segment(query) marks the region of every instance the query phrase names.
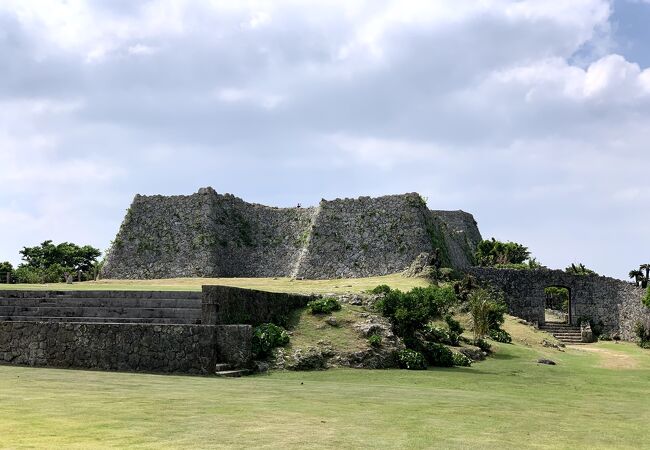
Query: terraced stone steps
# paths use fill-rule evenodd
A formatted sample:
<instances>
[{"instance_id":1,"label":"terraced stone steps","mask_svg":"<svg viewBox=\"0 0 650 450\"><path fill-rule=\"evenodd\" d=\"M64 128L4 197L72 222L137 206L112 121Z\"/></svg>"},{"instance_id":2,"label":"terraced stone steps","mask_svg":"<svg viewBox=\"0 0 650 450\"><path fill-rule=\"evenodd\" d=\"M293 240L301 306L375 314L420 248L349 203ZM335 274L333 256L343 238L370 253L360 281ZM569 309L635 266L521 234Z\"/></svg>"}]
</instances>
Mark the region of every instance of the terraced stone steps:
<instances>
[{"instance_id":1,"label":"terraced stone steps","mask_svg":"<svg viewBox=\"0 0 650 450\"><path fill-rule=\"evenodd\" d=\"M13 322L58 322L81 323L122 323L145 324L179 324L177 325L201 324L197 322L187 322L177 318L149 318L127 317L58 317L36 316L0 316L0 322L4 321Z\"/></svg>"},{"instance_id":2,"label":"terraced stone steps","mask_svg":"<svg viewBox=\"0 0 650 450\"><path fill-rule=\"evenodd\" d=\"M122 291L0 291L0 321L34 321L118 323L187 324L199 324L201 320L201 292L160 292Z\"/></svg>"},{"instance_id":3,"label":"terraced stone steps","mask_svg":"<svg viewBox=\"0 0 650 450\"><path fill-rule=\"evenodd\" d=\"M550 333L557 339L566 344L583 344L580 327L563 323L547 322L544 325L540 326L540 330Z\"/></svg>"}]
</instances>

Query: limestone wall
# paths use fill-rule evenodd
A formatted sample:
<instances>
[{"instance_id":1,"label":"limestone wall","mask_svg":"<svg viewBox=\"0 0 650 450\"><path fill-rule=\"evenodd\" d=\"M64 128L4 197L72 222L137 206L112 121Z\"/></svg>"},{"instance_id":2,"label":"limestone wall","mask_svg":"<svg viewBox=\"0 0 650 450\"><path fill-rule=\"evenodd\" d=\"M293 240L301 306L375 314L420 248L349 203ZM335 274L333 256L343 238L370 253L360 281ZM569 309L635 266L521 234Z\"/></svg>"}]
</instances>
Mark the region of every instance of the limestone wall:
<instances>
[{"instance_id":1,"label":"limestone wall","mask_svg":"<svg viewBox=\"0 0 650 450\"><path fill-rule=\"evenodd\" d=\"M247 203L229 194L221 195L209 187L189 196L136 196L109 253L103 273L105 278L161 278L198 276L207 277L256 277L289 276L311 278L357 277L394 273L407 267L419 253L441 248L446 264L460 269L471 265L473 252L481 237L473 217L461 211L429 211L419 195L415 193L374 198L322 200L317 208L276 208Z\"/></svg>"},{"instance_id":2,"label":"limestone wall","mask_svg":"<svg viewBox=\"0 0 650 450\"><path fill-rule=\"evenodd\" d=\"M540 324L544 323L545 288L551 286L564 287L570 289L571 303L571 315L573 324L580 318L588 319L596 323L602 323L605 330L619 334L623 339L634 340L633 329L636 322L650 320L650 310L641 303L644 290L630 283L606 277L589 275L585 276L572 275L562 271L542 269L538 270L522 270L473 267L467 271L482 282L491 284L503 291L511 314Z\"/></svg>"},{"instance_id":3,"label":"limestone wall","mask_svg":"<svg viewBox=\"0 0 650 450\"><path fill-rule=\"evenodd\" d=\"M231 363L235 367L247 364L250 358L251 327L246 325L220 326L92 323L31 322L0 321L0 363L20 365L108 370L206 374L214 373L215 362Z\"/></svg>"}]
</instances>

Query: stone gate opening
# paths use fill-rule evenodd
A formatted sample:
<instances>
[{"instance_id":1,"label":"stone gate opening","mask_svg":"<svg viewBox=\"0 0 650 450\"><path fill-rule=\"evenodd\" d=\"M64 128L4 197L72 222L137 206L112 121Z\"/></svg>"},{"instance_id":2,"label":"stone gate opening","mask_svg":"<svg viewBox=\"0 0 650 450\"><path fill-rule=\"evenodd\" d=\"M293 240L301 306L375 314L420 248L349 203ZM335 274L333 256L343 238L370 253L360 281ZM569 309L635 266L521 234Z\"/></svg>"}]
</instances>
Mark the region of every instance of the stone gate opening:
<instances>
[{"instance_id":1,"label":"stone gate opening","mask_svg":"<svg viewBox=\"0 0 650 450\"><path fill-rule=\"evenodd\" d=\"M550 322L572 324L572 307L571 303L572 297L570 287L559 285L552 285L544 288L545 299L544 306L544 310L545 322Z\"/></svg>"}]
</instances>

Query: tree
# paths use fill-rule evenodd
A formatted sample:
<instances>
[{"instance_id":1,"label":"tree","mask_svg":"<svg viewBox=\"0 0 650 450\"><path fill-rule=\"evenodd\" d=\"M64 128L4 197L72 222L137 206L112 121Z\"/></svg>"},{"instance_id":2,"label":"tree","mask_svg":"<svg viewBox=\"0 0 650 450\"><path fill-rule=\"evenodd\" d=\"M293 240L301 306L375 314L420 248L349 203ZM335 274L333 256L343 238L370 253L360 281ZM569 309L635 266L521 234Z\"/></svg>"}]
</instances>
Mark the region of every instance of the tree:
<instances>
[{"instance_id":1,"label":"tree","mask_svg":"<svg viewBox=\"0 0 650 450\"><path fill-rule=\"evenodd\" d=\"M7 274L9 274L9 280L13 279L13 274L14 270L13 265L9 262L4 261L6 262L0 262L0 283L6 283L8 278L7 279Z\"/></svg>"},{"instance_id":2,"label":"tree","mask_svg":"<svg viewBox=\"0 0 650 450\"><path fill-rule=\"evenodd\" d=\"M20 251L26 266L38 269L47 269L57 264L73 272L81 271L85 273L89 272L94 265L97 264L97 258L101 255L101 251L91 246L87 245L81 247L73 243L64 242L57 245L53 244L51 240L46 240L40 246L30 247L25 247Z\"/></svg>"},{"instance_id":3,"label":"tree","mask_svg":"<svg viewBox=\"0 0 650 450\"><path fill-rule=\"evenodd\" d=\"M646 275L642 278L641 283L642 287L646 288L648 284L648 280L650 279L650 264L642 264L639 269L640 271L644 271Z\"/></svg>"},{"instance_id":4,"label":"tree","mask_svg":"<svg viewBox=\"0 0 650 450\"><path fill-rule=\"evenodd\" d=\"M638 287L641 283L641 280L643 276L643 274L640 270L634 269L629 272L629 278L634 279L635 283Z\"/></svg>"},{"instance_id":5,"label":"tree","mask_svg":"<svg viewBox=\"0 0 650 450\"><path fill-rule=\"evenodd\" d=\"M24 261L15 272L16 279L20 282L62 282L66 273L70 275L80 272L85 279L93 278L93 274L98 266L97 258L101 255L101 251L89 245L79 246L73 243L64 242L57 245L48 240L37 246L31 247L25 247L20 251Z\"/></svg>"}]
</instances>

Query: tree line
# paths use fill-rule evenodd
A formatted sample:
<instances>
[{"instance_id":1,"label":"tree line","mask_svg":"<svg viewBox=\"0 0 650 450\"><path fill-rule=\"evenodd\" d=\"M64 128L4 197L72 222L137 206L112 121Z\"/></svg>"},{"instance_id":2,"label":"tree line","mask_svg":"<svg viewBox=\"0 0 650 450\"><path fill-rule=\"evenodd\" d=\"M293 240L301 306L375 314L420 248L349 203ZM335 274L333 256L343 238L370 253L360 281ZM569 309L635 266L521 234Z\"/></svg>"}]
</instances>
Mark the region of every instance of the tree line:
<instances>
[{"instance_id":1,"label":"tree line","mask_svg":"<svg viewBox=\"0 0 650 450\"><path fill-rule=\"evenodd\" d=\"M99 259L102 254L100 250L89 245L80 246L66 241L56 245L50 239L34 247L24 247L20 252L23 262L15 268L10 262L0 262L0 283L55 283L74 280L86 281L95 279L99 273L102 264Z\"/></svg>"}]
</instances>

